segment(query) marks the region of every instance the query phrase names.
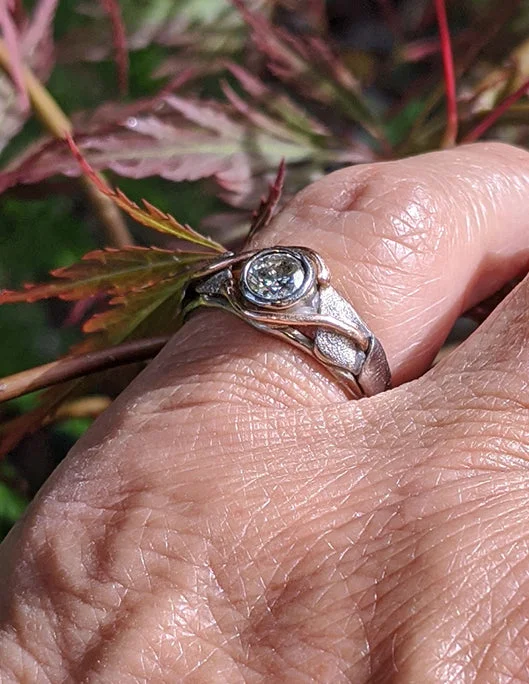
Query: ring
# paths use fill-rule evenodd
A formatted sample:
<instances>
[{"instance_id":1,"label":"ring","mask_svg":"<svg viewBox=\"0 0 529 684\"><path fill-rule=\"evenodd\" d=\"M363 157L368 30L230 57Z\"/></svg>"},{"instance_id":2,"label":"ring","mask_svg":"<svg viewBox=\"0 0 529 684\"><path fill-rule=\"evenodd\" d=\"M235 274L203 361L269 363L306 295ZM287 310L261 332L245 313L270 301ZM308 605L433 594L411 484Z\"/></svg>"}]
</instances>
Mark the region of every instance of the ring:
<instances>
[{"instance_id":1,"label":"ring","mask_svg":"<svg viewBox=\"0 0 529 684\"><path fill-rule=\"evenodd\" d=\"M201 306L220 308L236 315L257 329L280 338L310 354L355 398L374 395L391 388L391 374L383 347L352 306L330 285L330 273L321 256L313 250L303 247L285 247L280 246L236 254L227 252L194 276L184 315Z\"/></svg>"}]
</instances>

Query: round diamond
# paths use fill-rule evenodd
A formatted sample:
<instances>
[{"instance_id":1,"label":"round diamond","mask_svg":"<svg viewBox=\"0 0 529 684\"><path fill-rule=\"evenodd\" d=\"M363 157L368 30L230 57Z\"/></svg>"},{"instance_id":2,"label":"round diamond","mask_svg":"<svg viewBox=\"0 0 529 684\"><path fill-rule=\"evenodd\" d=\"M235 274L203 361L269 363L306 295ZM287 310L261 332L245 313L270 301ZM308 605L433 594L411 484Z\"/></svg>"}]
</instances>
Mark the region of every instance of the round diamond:
<instances>
[{"instance_id":1,"label":"round diamond","mask_svg":"<svg viewBox=\"0 0 529 684\"><path fill-rule=\"evenodd\" d=\"M297 294L302 294L306 278L306 270L303 261L289 252L266 252L258 255L251 260L244 272L244 282L249 298L267 303L274 303L296 299Z\"/></svg>"}]
</instances>

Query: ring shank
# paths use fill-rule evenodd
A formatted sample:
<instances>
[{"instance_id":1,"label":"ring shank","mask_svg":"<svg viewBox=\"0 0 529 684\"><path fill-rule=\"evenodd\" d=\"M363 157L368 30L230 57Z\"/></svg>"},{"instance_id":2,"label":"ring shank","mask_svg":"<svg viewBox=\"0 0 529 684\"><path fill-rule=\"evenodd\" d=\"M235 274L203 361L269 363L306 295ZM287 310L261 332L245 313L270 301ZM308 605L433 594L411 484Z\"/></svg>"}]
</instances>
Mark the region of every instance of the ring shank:
<instances>
[{"instance_id":1,"label":"ring shank","mask_svg":"<svg viewBox=\"0 0 529 684\"><path fill-rule=\"evenodd\" d=\"M237 316L259 330L279 338L311 355L340 383L351 397L358 398L372 396L391 388L391 374L385 353L380 342L360 317L352 305L331 286L329 272L320 255L307 248L299 247L277 247L266 250L256 250L236 255L228 253L209 266L199 276L187 294L188 304L185 308L184 314L202 306L219 308ZM246 298L240 274L245 264L266 252L281 255L282 250L289 255L298 252L303 259L312 259L315 275L313 287L305 296L287 306L282 302L276 306L272 303L262 307ZM272 267L269 278L274 278L275 273Z\"/></svg>"}]
</instances>

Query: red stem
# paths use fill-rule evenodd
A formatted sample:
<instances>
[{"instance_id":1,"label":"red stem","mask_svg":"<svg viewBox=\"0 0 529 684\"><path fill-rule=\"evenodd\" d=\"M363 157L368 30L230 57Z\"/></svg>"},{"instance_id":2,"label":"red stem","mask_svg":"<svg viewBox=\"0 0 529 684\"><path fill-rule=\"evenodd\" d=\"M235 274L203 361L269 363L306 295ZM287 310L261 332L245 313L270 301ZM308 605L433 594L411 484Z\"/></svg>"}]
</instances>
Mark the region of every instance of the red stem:
<instances>
[{"instance_id":1,"label":"red stem","mask_svg":"<svg viewBox=\"0 0 529 684\"><path fill-rule=\"evenodd\" d=\"M118 78L119 88L122 95L127 94L128 88L129 61L126 32L119 3L119 0L101 0L103 8L107 13L111 22Z\"/></svg>"},{"instance_id":2,"label":"red stem","mask_svg":"<svg viewBox=\"0 0 529 684\"><path fill-rule=\"evenodd\" d=\"M168 335L125 342L116 346L82 355L66 357L39 367L32 368L14 375L0 379L0 403L34 391L49 387L70 380L117 366L150 359L155 356L168 341Z\"/></svg>"},{"instance_id":3,"label":"red stem","mask_svg":"<svg viewBox=\"0 0 529 684\"><path fill-rule=\"evenodd\" d=\"M486 116L484 117L482 121L463 138L462 143L470 143L476 141L514 104L525 94L529 91L529 78L515 91L509 95Z\"/></svg>"},{"instance_id":4,"label":"red stem","mask_svg":"<svg viewBox=\"0 0 529 684\"><path fill-rule=\"evenodd\" d=\"M440 37L444 76L447 105L447 120L446 129L443 141L443 147L449 147L455 145L457 137L458 127L458 118L456 92L456 83L450 33L447 18L445 0L435 0L435 6Z\"/></svg>"}]
</instances>

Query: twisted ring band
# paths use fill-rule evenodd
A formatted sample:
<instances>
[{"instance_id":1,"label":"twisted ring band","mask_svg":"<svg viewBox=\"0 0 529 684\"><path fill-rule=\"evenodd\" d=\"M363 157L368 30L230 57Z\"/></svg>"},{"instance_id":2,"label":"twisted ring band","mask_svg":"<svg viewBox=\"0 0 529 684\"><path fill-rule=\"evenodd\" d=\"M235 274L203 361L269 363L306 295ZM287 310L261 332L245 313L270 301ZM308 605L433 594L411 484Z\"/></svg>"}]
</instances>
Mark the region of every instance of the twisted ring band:
<instances>
[{"instance_id":1,"label":"twisted ring band","mask_svg":"<svg viewBox=\"0 0 529 684\"><path fill-rule=\"evenodd\" d=\"M236 254L226 253L197 274L188 294L187 314L198 307L216 307L234 314L259 330L278 337L310 354L341 384L349 395L356 398L373 395L388 389L391 383L391 376L385 353L378 339L362 320L351 304L331 286L329 270L319 253L305 247L287 247L279 246Z\"/></svg>"}]
</instances>

